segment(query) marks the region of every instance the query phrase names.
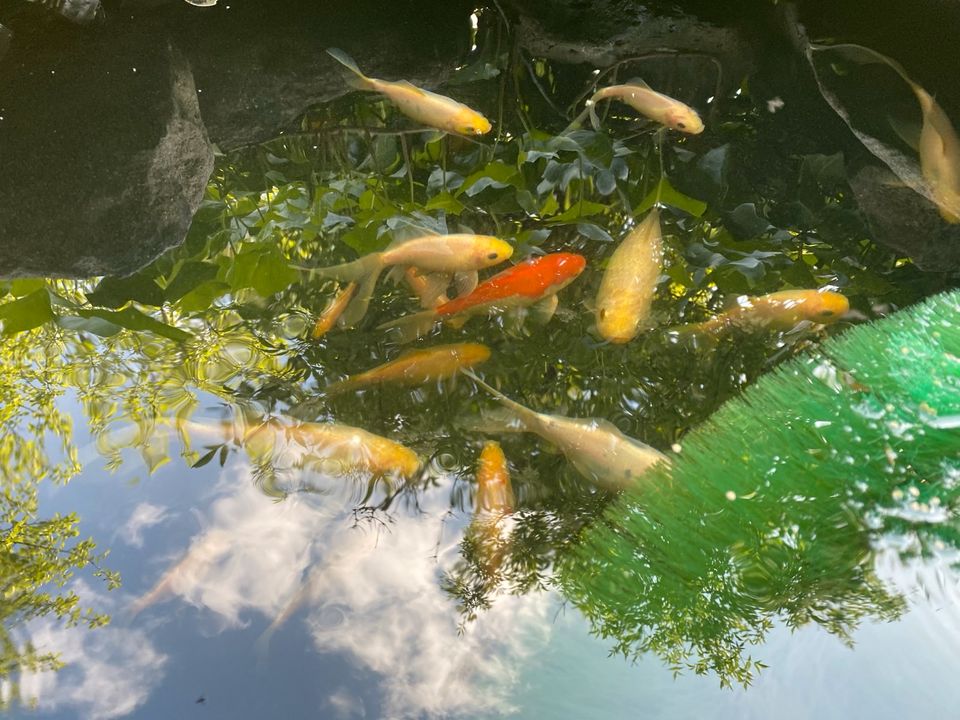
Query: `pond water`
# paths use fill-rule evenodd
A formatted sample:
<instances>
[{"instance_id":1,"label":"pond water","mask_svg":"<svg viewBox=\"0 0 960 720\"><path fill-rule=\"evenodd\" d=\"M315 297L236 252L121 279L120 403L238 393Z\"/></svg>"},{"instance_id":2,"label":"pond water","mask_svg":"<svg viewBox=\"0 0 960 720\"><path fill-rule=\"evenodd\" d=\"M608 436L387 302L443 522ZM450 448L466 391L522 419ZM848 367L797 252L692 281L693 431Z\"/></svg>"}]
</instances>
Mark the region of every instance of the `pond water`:
<instances>
[{"instance_id":1,"label":"pond water","mask_svg":"<svg viewBox=\"0 0 960 720\"><path fill-rule=\"evenodd\" d=\"M295 125L270 142L220 154L185 241L133 273L88 278L20 277L0 281L0 462L3 466L1 699L13 717L656 718L953 717L960 693L952 682L959 628L955 445L932 465L896 463L911 453L913 435L851 437L835 450L851 468L826 488L798 474L755 489L749 510L730 510L739 478L759 468L764 449L779 459L816 454L806 435L748 434L703 423L774 368L815 353L822 343L956 286L956 266L937 265L926 247L886 242L886 207L918 226L953 232L933 193L908 185L923 170L908 144L866 106L884 92L897 116L922 121L909 87L891 67L827 49L793 55L741 26L752 59L669 46L569 63L519 42L530 20L494 2L465 14L457 46L433 88L484 112L494 130L478 137L447 136L413 122L379 94L352 92L306 109ZM509 267L562 252L583 255L587 267L556 292L558 307L494 308L460 323L427 323L417 337L378 327L424 309L402 277L382 277L355 327L318 327L351 278L315 272L420 236L450 233L488 234L510 242L512 257L480 271L480 282ZM610 343L597 332L597 294L616 247L658 206L663 253L650 308L630 342ZM646 497L644 466L612 478L587 468L598 428L641 454L682 464L684 442L697 427L742 452L742 469L721 464L682 492L665 483ZM475 342L490 349L468 374L430 370L421 383L382 382L330 392L331 384L422 349ZM706 126L699 135L661 128L619 102L598 102L596 123L581 111L596 88L641 77L654 88L696 109ZM503 420L504 406L478 379L537 412L608 421L541 438ZM513 488L485 508L478 458L489 440L500 441ZM826 315L753 298L787 290L847 299ZM944 407L957 407L955 356L930 370ZM864 416L869 399L840 394L837 418ZM894 182L864 190L862 168L879 166ZM867 202L887 187L910 202ZM713 552L733 569L717 573L702 560ZM861 393L856 363L842 382ZM889 460L890 474L870 474L877 458ZM689 18L675 7L665 14L681 27ZM797 412L796 427L826 421ZM637 530L649 508L655 529ZM904 374L891 350L890 375ZM620 444L599 465L624 456ZM926 340L899 339L919 352ZM944 114L960 114L946 94Z\"/></svg>"}]
</instances>

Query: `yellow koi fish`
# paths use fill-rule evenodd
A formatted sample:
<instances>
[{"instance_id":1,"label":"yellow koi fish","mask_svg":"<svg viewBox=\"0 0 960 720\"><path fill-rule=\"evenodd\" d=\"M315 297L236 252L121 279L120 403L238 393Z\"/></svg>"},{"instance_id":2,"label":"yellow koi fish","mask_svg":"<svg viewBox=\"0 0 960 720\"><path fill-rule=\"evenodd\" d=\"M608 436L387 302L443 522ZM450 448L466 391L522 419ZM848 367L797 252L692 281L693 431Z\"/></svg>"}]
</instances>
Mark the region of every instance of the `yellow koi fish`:
<instances>
[{"instance_id":1,"label":"yellow koi fish","mask_svg":"<svg viewBox=\"0 0 960 720\"><path fill-rule=\"evenodd\" d=\"M595 109L596 103L605 99L618 99L631 107L644 116L667 127L689 134L700 134L704 129L704 124L696 111L680 101L653 90L644 81L636 80L629 84L609 86L597 91L587 102L593 127L599 127Z\"/></svg>"},{"instance_id":2,"label":"yellow koi fish","mask_svg":"<svg viewBox=\"0 0 960 720\"><path fill-rule=\"evenodd\" d=\"M634 484L648 468L659 462L669 462L667 457L655 449L622 433L609 421L593 418L576 418L538 413L517 403L481 380L470 371L464 370L466 374L503 404L509 413L507 418L487 417L495 429L504 432L532 432L559 448L574 467L588 480L609 489L618 490Z\"/></svg>"},{"instance_id":3,"label":"yellow koi fish","mask_svg":"<svg viewBox=\"0 0 960 720\"><path fill-rule=\"evenodd\" d=\"M910 82L911 86L920 104L923 116L918 148L921 171L942 218L949 223L960 223L960 141L954 128L946 114L932 96L916 83Z\"/></svg>"},{"instance_id":4,"label":"yellow koi fish","mask_svg":"<svg viewBox=\"0 0 960 720\"><path fill-rule=\"evenodd\" d=\"M460 368L468 368L486 361L490 356L490 349L485 345L474 343L457 343L410 351L389 362L331 385L324 391L329 395L354 390L381 383L395 383L405 385L419 385L452 377Z\"/></svg>"},{"instance_id":5,"label":"yellow koi fish","mask_svg":"<svg viewBox=\"0 0 960 720\"><path fill-rule=\"evenodd\" d=\"M353 59L342 50L330 47L326 52L349 71L346 80L353 87L358 89L379 92L393 102L401 112L417 122L448 132L470 136L477 136L485 134L491 130L491 123L480 113L448 97L419 88L406 81L393 82L367 77L361 72Z\"/></svg>"},{"instance_id":6,"label":"yellow koi fish","mask_svg":"<svg viewBox=\"0 0 960 720\"><path fill-rule=\"evenodd\" d=\"M785 290L758 297L739 297L736 306L706 321L678 328L682 331L718 333L734 328L788 330L803 321L828 325L836 321L849 311L849 302L844 295L830 291L804 290Z\"/></svg>"},{"instance_id":7,"label":"yellow koi fish","mask_svg":"<svg viewBox=\"0 0 960 720\"><path fill-rule=\"evenodd\" d=\"M325 308L316 321L311 332L311 337L315 340L322 338L336 324L356 291L357 286L356 282L351 282L346 286L338 291L338 292Z\"/></svg>"},{"instance_id":8,"label":"yellow koi fish","mask_svg":"<svg viewBox=\"0 0 960 720\"><path fill-rule=\"evenodd\" d=\"M661 272L663 253L659 210L654 208L647 216L620 244L609 259L596 299L597 330L603 338L613 343L625 343L634 338L649 315L657 282Z\"/></svg>"},{"instance_id":9,"label":"yellow koi fish","mask_svg":"<svg viewBox=\"0 0 960 720\"><path fill-rule=\"evenodd\" d=\"M506 458L498 442L490 441L484 444L478 463L477 478L477 491L474 517L465 533L465 538L475 546L480 568L489 586L494 584L496 575L509 548L509 524L506 519L515 510L515 502Z\"/></svg>"},{"instance_id":10,"label":"yellow koi fish","mask_svg":"<svg viewBox=\"0 0 960 720\"><path fill-rule=\"evenodd\" d=\"M359 282L357 293L340 317L339 324L343 327L350 327L364 317L381 272L388 266L402 267L411 265L425 271L449 274L469 274L473 278L477 271L500 263L511 257L514 248L507 242L491 236L467 234L429 235L393 242L383 251L369 254L354 261L326 268L303 268L306 277L333 278L343 282Z\"/></svg>"}]
</instances>

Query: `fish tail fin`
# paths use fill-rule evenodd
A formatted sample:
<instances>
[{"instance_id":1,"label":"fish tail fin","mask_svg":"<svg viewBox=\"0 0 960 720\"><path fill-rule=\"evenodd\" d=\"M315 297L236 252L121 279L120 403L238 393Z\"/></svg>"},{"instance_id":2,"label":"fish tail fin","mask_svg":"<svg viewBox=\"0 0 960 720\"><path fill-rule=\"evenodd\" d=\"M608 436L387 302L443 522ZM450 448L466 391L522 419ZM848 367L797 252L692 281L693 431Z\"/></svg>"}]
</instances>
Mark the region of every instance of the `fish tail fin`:
<instances>
[{"instance_id":1,"label":"fish tail fin","mask_svg":"<svg viewBox=\"0 0 960 720\"><path fill-rule=\"evenodd\" d=\"M432 310L426 310L421 312L399 318L380 325L376 329L395 329L399 331L400 335L400 341L405 343L415 340L430 331L433 327L437 319L436 313Z\"/></svg>"},{"instance_id":2,"label":"fish tail fin","mask_svg":"<svg viewBox=\"0 0 960 720\"><path fill-rule=\"evenodd\" d=\"M364 317L367 311L380 275L384 267L381 255L378 253L371 256L375 259L369 263L367 273L358 286L354 296L345 309L338 320L338 326L342 328L352 327Z\"/></svg>"},{"instance_id":3,"label":"fish tail fin","mask_svg":"<svg viewBox=\"0 0 960 720\"><path fill-rule=\"evenodd\" d=\"M256 658L256 665L258 670L263 670L266 668L269 655L270 644L276 628L272 623L257 639L254 644L254 650Z\"/></svg>"},{"instance_id":4,"label":"fish tail fin","mask_svg":"<svg viewBox=\"0 0 960 720\"><path fill-rule=\"evenodd\" d=\"M343 75L346 83L355 89L368 90L373 89L373 80L362 73L351 56L339 48L328 48L325 52L342 65L346 70Z\"/></svg>"}]
</instances>

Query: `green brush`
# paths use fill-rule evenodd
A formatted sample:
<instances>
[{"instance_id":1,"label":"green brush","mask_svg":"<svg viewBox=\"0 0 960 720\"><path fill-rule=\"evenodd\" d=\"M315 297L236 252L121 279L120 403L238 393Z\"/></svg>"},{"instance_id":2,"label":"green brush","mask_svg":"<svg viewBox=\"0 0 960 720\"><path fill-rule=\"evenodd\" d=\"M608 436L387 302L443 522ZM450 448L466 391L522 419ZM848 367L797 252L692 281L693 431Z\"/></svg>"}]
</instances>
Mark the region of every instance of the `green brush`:
<instances>
[{"instance_id":1,"label":"green brush","mask_svg":"<svg viewBox=\"0 0 960 720\"><path fill-rule=\"evenodd\" d=\"M677 672L716 673L723 684L748 683L762 664L748 653L777 622L795 628L814 621L849 643L852 630L866 617L894 619L905 609L904 599L875 575L875 555L881 551L956 559L960 541L960 343L960 292L954 291L826 341L816 353L786 363L727 404L686 438L671 467L656 466L608 508L603 520L585 531L582 543L562 562L558 578L563 592L587 616L596 634L616 640L615 650L631 658L653 651Z\"/></svg>"}]
</instances>

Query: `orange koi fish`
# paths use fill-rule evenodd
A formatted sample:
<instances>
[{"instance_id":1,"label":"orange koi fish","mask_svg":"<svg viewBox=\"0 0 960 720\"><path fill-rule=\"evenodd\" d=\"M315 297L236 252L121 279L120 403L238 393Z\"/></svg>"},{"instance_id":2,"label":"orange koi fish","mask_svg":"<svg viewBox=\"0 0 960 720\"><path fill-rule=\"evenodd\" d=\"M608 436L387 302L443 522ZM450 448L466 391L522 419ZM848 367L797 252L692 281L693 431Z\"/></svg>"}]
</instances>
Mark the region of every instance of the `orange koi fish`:
<instances>
[{"instance_id":1,"label":"orange koi fish","mask_svg":"<svg viewBox=\"0 0 960 720\"><path fill-rule=\"evenodd\" d=\"M379 330L394 327L413 328L418 336L437 321L457 321L495 309L500 310L542 304L551 315L556 306L556 293L577 278L586 266L586 259L581 255L570 253L553 253L526 260L493 276L481 283L469 294L457 297L435 308L380 325Z\"/></svg>"},{"instance_id":2,"label":"orange koi fish","mask_svg":"<svg viewBox=\"0 0 960 720\"><path fill-rule=\"evenodd\" d=\"M351 282L339 291L328 304L317 319L311 332L311 336L314 340L322 338L335 325L352 298L356 290L357 286L357 282Z\"/></svg>"}]
</instances>

